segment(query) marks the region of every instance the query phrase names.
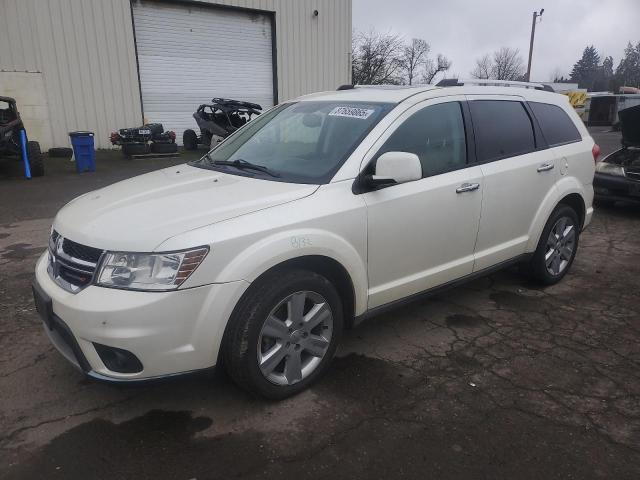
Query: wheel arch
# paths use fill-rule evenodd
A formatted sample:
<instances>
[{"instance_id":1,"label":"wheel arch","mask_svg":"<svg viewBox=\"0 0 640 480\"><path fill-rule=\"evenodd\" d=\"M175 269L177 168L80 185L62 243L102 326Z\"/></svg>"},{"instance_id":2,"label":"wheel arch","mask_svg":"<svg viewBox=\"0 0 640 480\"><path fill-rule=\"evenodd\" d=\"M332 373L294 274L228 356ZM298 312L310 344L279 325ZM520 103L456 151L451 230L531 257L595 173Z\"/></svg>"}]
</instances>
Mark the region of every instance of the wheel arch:
<instances>
[{"instance_id":1,"label":"wheel arch","mask_svg":"<svg viewBox=\"0 0 640 480\"><path fill-rule=\"evenodd\" d=\"M585 197L582 191L582 187L574 178L567 178L566 181L558 184L549 192L541 204L532 223L529 234L529 239L526 252L532 252L536 250L540 237L549 218L553 211L561 204L567 205L573 208L578 214L581 230L584 225L587 211Z\"/></svg>"},{"instance_id":2,"label":"wheel arch","mask_svg":"<svg viewBox=\"0 0 640 480\"><path fill-rule=\"evenodd\" d=\"M580 229L584 224L586 213L586 207L584 199L579 193L574 192L567 195L562 198L558 203L558 205L563 204L567 205L574 209L578 215L580 223Z\"/></svg>"},{"instance_id":3,"label":"wheel arch","mask_svg":"<svg viewBox=\"0 0 640 480\"><path fill-rule=\"evenodd\" d=\"M227 342L232 322L237 310L245 299L253 293L252 286L258 284L261 280L279 272L291 269L302 269L314 272L327 278L336 288L343 303L344 312L344 328L351 328L354 324L356 304L356 292L354 282L346 268L335 259L324 255L310 254L312 255L304 255L288 259L270 267L255 278L241 296L234 307L225 326L218 345L217 364L221 364L223 353L223 346Z\"/></svg>"},{"instance_id":4,"label":"wheel arch","mask_svg":"<svg viewBox=\"0 0 640 480\"><path fill-rule=\"evenodd\" d=\"M310 271L323 276L329 280L335 287L343 303L345 324L350 327L355 313L355 302L356 296L354 283L348 271L340 262L333 258L323 255L314 255L312 254L291 258L271 267L256 278L255 282L259 282L264 278L277 272L296 268Z\"/></svg>"}]
</instances>

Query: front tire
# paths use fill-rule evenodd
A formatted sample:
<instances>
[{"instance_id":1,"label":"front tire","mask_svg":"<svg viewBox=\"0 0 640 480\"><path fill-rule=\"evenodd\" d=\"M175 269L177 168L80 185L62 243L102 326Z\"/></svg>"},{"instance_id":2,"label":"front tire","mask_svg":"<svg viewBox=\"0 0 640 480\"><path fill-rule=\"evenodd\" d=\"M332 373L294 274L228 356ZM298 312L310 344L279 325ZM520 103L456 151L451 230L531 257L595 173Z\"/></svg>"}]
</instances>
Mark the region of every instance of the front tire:
<instances>
[{"instance_id":1,"label":"front tire","mask_svg":"<svg viewBox=\"0 0 640 480\"><path fill-rule=\"evenodd\" d=\"M223 344L223 362L231 378L242 388L254 394L272 399L282 399L300 392L317 380L327 369L336 350L343 329L343 312L342 303L334 286L324 277L311 271L293 269L267 275L249 288L234 311Z\"/></svg>"},{"instance_id":2,"label":"front tire","mask_svg":"<svg viewBox=\"0 0 640 480\"><path fill-rule=\"evenodd\" d=\"M544 285L552 285L558 283L568 272L574 260L578 247L581 224L576 211L568 205L559 204L550 216L539 240L537 248L529 265L529 271L534 279Z\"/></svg>"}]
</instances>

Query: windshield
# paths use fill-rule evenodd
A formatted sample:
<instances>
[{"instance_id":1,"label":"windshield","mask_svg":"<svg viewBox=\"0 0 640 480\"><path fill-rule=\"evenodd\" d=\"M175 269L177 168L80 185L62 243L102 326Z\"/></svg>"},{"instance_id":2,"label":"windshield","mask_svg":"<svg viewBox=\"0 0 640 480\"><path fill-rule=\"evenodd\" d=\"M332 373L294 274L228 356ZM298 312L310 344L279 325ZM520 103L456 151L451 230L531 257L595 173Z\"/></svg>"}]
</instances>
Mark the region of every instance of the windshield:
<instances>
[{"instance_id":1,"label":"windshield","mask_svg":"<svg viewBox=\"0 0 640 480\"><path fill-rule=\"evenodd\" d=\"M319 184L328 182L364 137L391 108L392 104L352 102L336 102L306 101L280 105L256 118L212 150L200 160L190 163L196 167L213 169L235 174L253 176L278 181Z\"/></svg>"}]
</instances>

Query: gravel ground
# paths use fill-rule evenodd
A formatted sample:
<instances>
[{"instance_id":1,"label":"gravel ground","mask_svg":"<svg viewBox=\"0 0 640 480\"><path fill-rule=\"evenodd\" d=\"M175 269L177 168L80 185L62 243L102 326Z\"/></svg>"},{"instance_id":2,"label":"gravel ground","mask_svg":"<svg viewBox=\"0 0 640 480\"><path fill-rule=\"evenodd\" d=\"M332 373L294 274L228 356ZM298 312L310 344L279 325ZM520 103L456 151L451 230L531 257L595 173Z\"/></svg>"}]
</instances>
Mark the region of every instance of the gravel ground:
<instances>
[{"instance_id":1,"label":"gravel ground","mask_svg":"<svg viewBox=\"0 0 640 480\"><path fill-rule=\"evenodd\" d=\"M68 161L50 159L48 176L28 182L19 178L17 165L0 164L0 445L0 479L108 478L167 479L261 478L266 476L318 478L481 478L494 479L587 478L635 479L640 477L640 260L640 209L625 206L598 210L590 227L584 234L572 271L561 284L541 290L510 269L381 316L347 333L332 369L316 386L296 397L277 403L253 399L237 389L223 374L217 373L140 386L113 386L88 381L63 360L47 341L31 301L30 284L36 257L44 248L54 211L76 195L132 175L184 161L180 159L126 162L113 153L99 153L98 173L75 175ZM619 141L617 133L593 132L605 152L612 151Z\"/></svg>"}]
</instances>

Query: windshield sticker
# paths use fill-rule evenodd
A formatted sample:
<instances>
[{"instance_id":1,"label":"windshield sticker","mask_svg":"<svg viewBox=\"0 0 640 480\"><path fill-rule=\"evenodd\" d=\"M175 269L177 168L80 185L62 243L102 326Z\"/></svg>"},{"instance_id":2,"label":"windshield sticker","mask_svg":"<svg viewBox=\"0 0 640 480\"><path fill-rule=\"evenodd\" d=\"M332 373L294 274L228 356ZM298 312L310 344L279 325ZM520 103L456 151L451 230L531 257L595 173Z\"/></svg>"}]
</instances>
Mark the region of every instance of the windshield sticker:
<instances>
[{"instance_id":1,"label":"windshield sticker","mask_svg":"<svg viewBox=\"0 0 640 480\"><path fill-rule=\"evenodd\" d=\"M354 107L344 106L338 106L333 109L328 115L333 116L353 118L362 119L362 120L366 119L374 113L375 109L367 109Z\"/></svg>"}]
</instances>

